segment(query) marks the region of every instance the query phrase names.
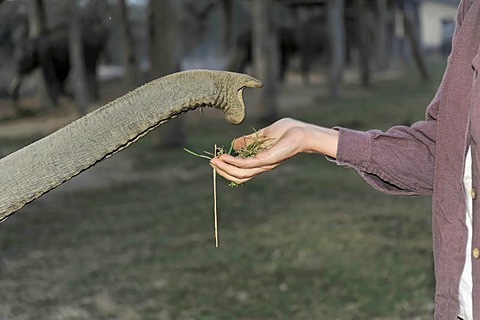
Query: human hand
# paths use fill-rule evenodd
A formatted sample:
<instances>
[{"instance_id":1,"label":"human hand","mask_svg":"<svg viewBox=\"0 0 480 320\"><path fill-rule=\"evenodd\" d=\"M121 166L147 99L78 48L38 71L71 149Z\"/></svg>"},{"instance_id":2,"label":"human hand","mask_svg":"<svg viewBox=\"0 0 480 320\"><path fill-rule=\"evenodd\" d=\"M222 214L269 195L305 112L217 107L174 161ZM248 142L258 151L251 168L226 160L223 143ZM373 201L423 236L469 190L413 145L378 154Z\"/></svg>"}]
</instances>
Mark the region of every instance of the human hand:
<instances>
[{"instance_id":1,"label":"human hand","mask_svg":"<svg viewBox=\"0 0 480 320\"><path fill-rule=\"evenodd\" d=\"M225 178L238 184L243 183L260 174L272 170L286 160L302 152L318 152L335 157L336 151L337 133L333 130L320 127L289 118L285 118L278 121L269 126L249 135L235 139L233 143L234 149L239 149L244 147L258 136L265 140L268 148L251 157L246 158L236 157L225 154L211 159L210 164L216 169L217 173Z\"/></svg>"}]
</instances>

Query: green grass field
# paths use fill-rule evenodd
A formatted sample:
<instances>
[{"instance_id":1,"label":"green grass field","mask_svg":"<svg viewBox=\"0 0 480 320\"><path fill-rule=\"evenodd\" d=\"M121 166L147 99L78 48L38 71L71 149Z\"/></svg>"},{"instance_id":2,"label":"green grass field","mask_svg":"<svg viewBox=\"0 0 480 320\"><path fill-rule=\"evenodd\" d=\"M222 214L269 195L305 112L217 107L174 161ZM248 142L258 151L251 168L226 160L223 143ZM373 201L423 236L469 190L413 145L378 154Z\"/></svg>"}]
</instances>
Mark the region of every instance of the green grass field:
<instances>
[{"instance_id":1,"label":"green grass field","mask_svg":"<svg viewBox=\"0 0 480 320\"><path fill-rule=\"evenodd\" d=\"M372 189L351 170L338 167L319 156L301 155L282 165L275 171L257 178L238 188L228 188L226 180L218 180L218 200L220 248L214 246L211 169L205 160L193 157L182 150L161 150L155 147L155 132L124 152L103 163L90 179L97 183L109 175L128 176L97 187L55 191L34 202L0 225L0 319L123 319L428 319L432 318L434 284L431 245L430 198L403 198L386 196ZM431 84L422 84L415 73L408 73L395 80L378 81L370 92L351 85L345 87L344 98L334 101L316 93L315 88L286 88L284 94L290 91L313 94L311 106L282 108L282 115L330 126L339 124L360 129L373 128L385 129L396 123L410 123L424 118L425 107L433 96L443 67L434 65L435 77ZM245 124L235 127L225 124L217 110L201 115L195 113L187 115L188 148L196 151L211 150L214 144L229 144L232 138L259 128L253 112ZM0 144L19 147L26 141L0 139Z\"/></svg>"}]
</instances>

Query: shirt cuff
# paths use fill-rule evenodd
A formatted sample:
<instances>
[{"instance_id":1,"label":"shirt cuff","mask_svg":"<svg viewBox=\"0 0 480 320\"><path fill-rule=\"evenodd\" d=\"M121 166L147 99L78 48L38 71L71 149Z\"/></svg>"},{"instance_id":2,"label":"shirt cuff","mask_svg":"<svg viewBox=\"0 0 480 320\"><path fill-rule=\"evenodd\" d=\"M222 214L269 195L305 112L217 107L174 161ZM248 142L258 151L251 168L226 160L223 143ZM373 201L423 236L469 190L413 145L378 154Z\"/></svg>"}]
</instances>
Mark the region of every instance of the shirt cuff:
<instances>
[{"instance_id":1,"label":"shirt cuff","mask_svg":"<svg viewBox=\"0 0 480 320\"><path fill-rule=\"evenodd\" d=\"M337 127L332 128L339 131L336 159L328 159L333 161L338 165L350 167L358 169L363 169L367 168L370 160L371 152L371 135L366 132Z\"/></svg>"}]
</instances>

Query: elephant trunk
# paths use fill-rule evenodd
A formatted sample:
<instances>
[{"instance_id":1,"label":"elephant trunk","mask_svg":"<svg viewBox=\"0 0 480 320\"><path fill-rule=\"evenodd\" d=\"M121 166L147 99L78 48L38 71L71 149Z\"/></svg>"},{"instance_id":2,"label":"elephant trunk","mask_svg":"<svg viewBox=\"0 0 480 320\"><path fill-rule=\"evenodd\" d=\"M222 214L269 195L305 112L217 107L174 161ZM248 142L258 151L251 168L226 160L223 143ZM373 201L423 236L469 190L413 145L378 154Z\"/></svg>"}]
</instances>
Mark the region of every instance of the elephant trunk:
<instances>
[{"instance_id":1,"label":"elephant trunk","mask_svg":"<svg viewBox=\"0 0 480 320\"><path fill-rule=\"evenodd\" d=\"M237 125L245 119L245 108L242 94L244 87L262 87L261 82L247 75L223 71L195 70L176 73L153 81L115 100L44 138L0 160L0 222L28 203L103 160L122 150L160 125L184 112L200 107L214 107L223 110L226 120Z\"/></svg>"}]
</instances>

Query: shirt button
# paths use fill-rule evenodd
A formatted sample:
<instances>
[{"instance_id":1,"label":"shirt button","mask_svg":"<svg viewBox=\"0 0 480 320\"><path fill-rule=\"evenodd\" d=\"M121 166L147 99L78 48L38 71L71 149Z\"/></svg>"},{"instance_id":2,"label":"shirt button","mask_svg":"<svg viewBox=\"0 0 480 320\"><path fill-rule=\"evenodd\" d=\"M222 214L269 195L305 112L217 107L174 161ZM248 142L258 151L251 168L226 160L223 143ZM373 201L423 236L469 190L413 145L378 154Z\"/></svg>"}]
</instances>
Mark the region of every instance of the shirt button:
<instances>
[{"instance_id":1,"label":"shirt button","mask_svg":"<svg viewBox=\"0 0 480 320\"><path fill-rule=\"evenodd\" d=\"M476 190L473 188L472 187L471 193L472 199L475 200L476 198Z\"/></svg>"},{"instance_id":2,"label":"shirt button","mask_svg":"<svg viewBox=\"0 0 480 320\"><path fill-rule=\"evenodd\" d=\"M480 257L480 249L478 248L474 248L472 252L472 254L475 259L479 259Z\"/></svg>"}]
</instances>

